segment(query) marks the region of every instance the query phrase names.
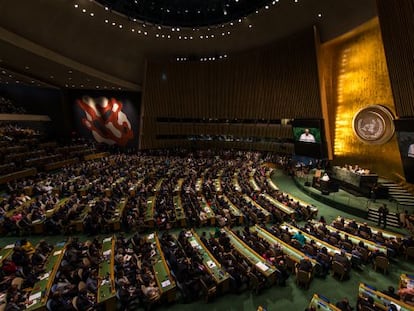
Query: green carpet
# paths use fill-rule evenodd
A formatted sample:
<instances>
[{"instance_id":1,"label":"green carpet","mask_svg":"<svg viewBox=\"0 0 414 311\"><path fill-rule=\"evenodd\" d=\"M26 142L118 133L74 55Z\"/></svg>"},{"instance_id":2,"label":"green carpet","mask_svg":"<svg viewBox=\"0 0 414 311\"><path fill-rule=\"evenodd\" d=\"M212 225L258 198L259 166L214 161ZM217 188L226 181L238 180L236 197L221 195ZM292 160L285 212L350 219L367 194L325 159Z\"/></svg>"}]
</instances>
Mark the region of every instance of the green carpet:
<instances>
[{"instance_id":1,"label":"green carpet","mask_svg":"<svg viewBox=\"0 0 414 311\"><path fill-rule=\"evenodd\" d=\"M200 311L220 311L224 310L245 311L255 311L259 305L265 306L269 310L288 310L295 311L304 310L307 306L309 301L314 293L318 293L328 298L334 303L344 297L348 297L354 307L356 303L359 282L363 282L373 286L380 290L385 289L391 285L398 289L399 276L403 273L412 273L414 270L414 262L409 263L402 260L398 260L391 264L388 276L379 272L375 272L371 266L367 266L362 272L352 270L350 280L340 282L329 275L326 279L314 279L311 284L308 290L301 289L295 283L294 277L290 277L287 282L287 287L282 287L274 286L262 292L259 296L253 295L247 291L239 295L227 294L217 298L212 302L207 304L200 301L188 304L176 303L166 306L158 307L157 310L181 311L191 311L195 310ZM277 173L274 180L281 190L289 193L313 204L319 208L319 215L324 215L328 223L340 215L362 221L366 221L350 215L336 210L311 198L298 189L290 177ZM14 242L20 238L14 237L6 237L0 239L0 245L3 246ZM46 239L51 243L62 241L66 237L60 236L53 236ZM42 237L34 236L29 239L34 244L39 241ZM207 228L202 228L196 231L208 231L213 229ZM81 240L87 239L85 235L80 235Z\"/></svg>"}]
</instances>

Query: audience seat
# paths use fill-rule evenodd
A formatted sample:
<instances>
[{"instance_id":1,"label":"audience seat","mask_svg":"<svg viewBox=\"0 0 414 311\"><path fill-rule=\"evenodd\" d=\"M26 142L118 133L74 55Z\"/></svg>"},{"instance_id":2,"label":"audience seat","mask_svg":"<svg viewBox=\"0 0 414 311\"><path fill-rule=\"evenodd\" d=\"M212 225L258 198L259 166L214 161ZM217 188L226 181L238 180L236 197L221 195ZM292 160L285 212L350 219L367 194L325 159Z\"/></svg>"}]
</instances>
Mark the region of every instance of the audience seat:
<instances>
[{"instance_id":1,"label":"audience seat","mask_svg":"<svg viewBox=\"0 0 414 311\"><path fill-rule=\"evenodd\" d=\"M308 289L311 281L311 275L309 272L302 270L298 270L296 276L296 283L298 286L302 286L306 289Z\"/></svg>"},{"instance_id":2,"label":"audience seat","mask_svg":"<svg viewBox=\"0 0 414 311\"><path fill-rule=\"evenodd\" d=\"M347 272L344 266L344 265L337 261L333 261L332 265L333 275L334 276L338 276L341 281L347 276Z\"/></svg>"},{"instance_id":3,"label":"audience seat","mask_svg":"<svg viewBox=\"0 0 414 311\"><path fill-rule=\"evenodd\" d=\"M388 273L389 261L386 257L382 256L376 256L374 262L374 270L377 271L377 268L382 269L384 273L384 274Z\"/></svg>"}]
</instances>

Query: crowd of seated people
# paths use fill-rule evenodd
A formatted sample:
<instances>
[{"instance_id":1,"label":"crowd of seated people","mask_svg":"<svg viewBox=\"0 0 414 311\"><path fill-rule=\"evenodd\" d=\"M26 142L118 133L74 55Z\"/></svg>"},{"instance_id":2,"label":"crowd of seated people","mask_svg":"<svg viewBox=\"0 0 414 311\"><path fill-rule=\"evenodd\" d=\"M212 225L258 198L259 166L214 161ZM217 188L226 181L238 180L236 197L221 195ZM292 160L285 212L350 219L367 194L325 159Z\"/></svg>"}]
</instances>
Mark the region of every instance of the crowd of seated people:
<instances>
[{"instance_id":1,"label":"crowd of seated people","mask_svg":"<svg viewBox=\"0 0 414 311\"><path fill-rule=\"evenodd\" d=\"M225 233L218 230L216 230L215 234L209 237L203 232L201 239L204 244L218 261L219 261L230 276L230 290L237 293L252 287L254 283L257 290L264 288L266 284L266 280L262 274L253 266L239 253L234 249Z\"/></svg>"},{"instance_id":2,"label":"crowd of seated people","mask_svg":"<svg viewBox=\"0 0 414 311\"><path fill-rule=\"evenodd\" d=\"M362 238L387 247L387 252L388 256L396 256L404 253L406 248L410 246L414 246L412 241L409 239L403 239L399 237L390 237L386 238L381 230L376 231L374 234L371 229L367 223L358 224L353 220L346 224L344 218L340 217L340 218L334 221L332 225L338 229L354 235L359 236Z\"/></svg>"},{"instance_id":3,"label":"crowd of seated people","mask_svg":"<svg viewBox=\"0 0 414 311\"><path fill-rule=\"evenodd\" d=\"M9 311L16 311L25 309L35 302L30 299L30 291L45 272L45 264L53 249L53 247L43 240L38 243L35 247L27 239L22 239L11 245L12 253L2 260L0 271L0 296L1 304L4 304L4 310Z\"/></svg>"},{"instance_id":4,"label":"crowd of seated people","mask_svg":"<svg viewBox=\"0 0 414 311\"><path fill-rule=\"evenodd\" d=\"M121 235L117 236L115 259L115 269L117 294L120 304L120 310L126 310L135 304L143 303L144 304L155 302L159 300L161 294L157 284L153 270L153 263L158 260L157 256L156 245L148 241L147 238L137 233L128 239Z\"/></svg>"},{"instance_id":5,"label":"crowd of seated people","mask_svg":"<svg viewBox=\"0 0 414 311\"><path fill-rule=\"evenodd\" d=\"M244 185L240 191L235 190L231 176L236 169L241 170L245 169L244 163L255 166L251 159L258 159L257 166L264 161L259 153L239 152L232 159L229 154L223 154L231 159L223 159L212 154L201 152L184 156L176 156L136 154L134 155L118 154L95 160L71 164L56 172L51 173L41 172L35 176L7 183L7 193L1 207L7 206L6 213L13 210L19 210L15 217L30 215L24 227L29 229L33 222L42 221L51 232L70 232L75 223L85 222L81 229L92 235L108 229L108 225L117 213L117 206L123 198L128 198L128 202L122 212L121 218L126 230L137 228L145 222L146 202L148 198L155 197L155 203L152 217L157 227L168 229L174 226L179 226L173 200L175 194L180 197L183 210L189 224L197 226L206 224L212 217L219 226L232 225L238 221L231 211L229 204L233 204L249 223L265 222L267 212L273 215L273 222L281 222L285 216L269 202L260 197L260 193L252 191L248 184L248 176L239 176L240 183ZM18 202L12 204L14 196L29 192L34 201L20 211ZM179 179L185 179L178 193L173 193ZM15 216L8 214L2 221L9 225L10 216ZM198 179L202 179L201 188L196 190ZM223 196L223 189L230 190L225 194L227 201ZM67 200L62 204L56 201Z\"/></svg>"},{"instance_id":6,"label":"crowd of seated people","mask_svg":"<svg viewBox=\"0 0 414 311\"><path fill-rule=\"evenodd\" d=\"M19 106L14 103L8 98L1 96L0 97L0 113L3 114L25 114L26 112L25 108L21 106Z\"/></svg>"},{"instance_id":7,"label":"crowd of seated people","mask_svg":"<svg viewBox=\"0 0 414 311\"><path fill-rule=\"evenodd\" d=\"M62 310L98 310L97 299L97 292L99 284L98 276L99 264L102 259L101 253L102 243L96 237L93 241L80 242L77 238L73 238L67 243L64 254L50 291L48 305L49 310L53 311Z\"/></svg>"},{"instance_id":8,"label":"crowd of seated people","mask_svg":"<svg viewBox=\"0 0 414 311\"><path fill-rule=\"evenodd\" d=\"M186 231L182 230L179 234L177 239L172 235L166 232L163 233L160 239L162 250L173 274L184 301L188 302L198 299L202 293L202 288L214 288L215 286L214 282L203 264L202 259L197 250L193 248L187 239Z\"/></svg>"}]
</instances>

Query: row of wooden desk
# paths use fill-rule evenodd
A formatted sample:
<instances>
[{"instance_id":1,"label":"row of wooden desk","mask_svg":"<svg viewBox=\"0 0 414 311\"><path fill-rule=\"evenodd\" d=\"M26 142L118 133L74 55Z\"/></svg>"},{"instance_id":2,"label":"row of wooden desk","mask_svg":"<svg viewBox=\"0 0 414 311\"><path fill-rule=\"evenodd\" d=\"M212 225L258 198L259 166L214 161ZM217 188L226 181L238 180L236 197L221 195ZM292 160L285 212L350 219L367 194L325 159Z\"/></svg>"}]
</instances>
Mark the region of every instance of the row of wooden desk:
<instances>
[{"instance_id":1,"label":"row of wooden desk","mask_svg":"<svg viewBox=\"0 0 414 311\"><path fill-rule=\"evenodd\" d=\"M306 243L311 243L309 242L313 240L318 248L323 248L324 246L327 250L327 251L330 256L334 256L335 254L339 254L341 253L341 249L324 241L323 241L312 235L308 233L304 230L300 230L296 227L292 225L287 223L283 223L280 227L281 229L288 230L291 235L293 235L301 231L305 238ZM352 254L348 253L346 253L347 258L350 260L352 256Z\"/></svg>"},{"instance_id":2,"label":"row of wooden desk","mask_svg":"<svg viewBox=\"0 0 414 311\"><path fill-rule=\"evenodd\" d=\"M361 237L350 234L344 231L339 230L331 226L327 225L326 224L326 229L330 232L338 232L339 236L343 239L344 239L346 235L351 241L353 245L359 245L360 242L363 242L366 247L371 251L379 251L385 254L387 254L387 247L383 245L367 240ZM312 222L318 226L322 224L314 222Z\"/></svg>"},{"instance_id":3,"label":"row of wooden desk","mask_svg":"<svg viewBox=\"0 0 414 311\"><path fill-rule=\"evenodd\" d=\"M225 228L221 230L223 230L229 238L232 245L237 252L247 260L249 261L252 266L256 268L258 272L259 272L266 278L269 285L273 285L276 281L276 277L277 269L272 265L268 263L265 259L252 249L245 243L233 232L229 228Z\"/></svg>"},{"instance_id":4,"label":"row of wooden desk","mask_svg":"<svg viewBox=\"0 0 414 311\"><path fill-rule=\"evenodd\" d=\"M414 311L414 305L409 305L401 301L391 297L385 294L373 287L364 283L360 283L358 290L358 297L365 299L371 296L373 300L376 307L382 310L386 311L390 310L389 307L391 305L395 305L398 311Z\"/></svg>"},{"instance_id":5,"label":"row of wooden desk","mask_svg":"<svg viewBox=\"0 0 414 311\"><path fill-rule=\"evenodd\" d=\"M283 254L291 258L294 262L298 263L307 256L301 251L297 249L273 235L265 229L257 225L253 226L255 227L251 227L251 231L256 232L258 236L272 245L277 245L282 249ZM320 264L314 259L310 257L310 261L313 267L313 271L318 275L321 270Z\"/></svg>"}]
</instances>

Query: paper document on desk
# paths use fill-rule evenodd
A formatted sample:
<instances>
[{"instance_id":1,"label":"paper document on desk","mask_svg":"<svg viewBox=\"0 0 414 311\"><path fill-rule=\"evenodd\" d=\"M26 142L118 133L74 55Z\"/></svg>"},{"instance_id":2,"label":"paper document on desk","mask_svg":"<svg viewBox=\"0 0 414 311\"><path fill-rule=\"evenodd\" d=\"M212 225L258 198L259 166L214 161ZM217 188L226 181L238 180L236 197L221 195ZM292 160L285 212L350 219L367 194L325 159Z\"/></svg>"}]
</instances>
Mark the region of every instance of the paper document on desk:
<instances>
[{"instance_id":1,"label":"paper document on desk","mask_svg":"<svg viewBox=\"0 0 414 311\"><path fill-rule=\"evenodd\" d=\"M50 273L46 273L44 274L40 277L38 278L41 280L43 280L49 277L50 275Z\"/></svg>"},{"instance_id":2,"label":"paper document on desk","mask_svg":"<svg viewBox=\"0 0 414 311\"><path fill-rule=\"evenodd\" d=\"M208 261L207 262L208 267L212 268L217 266L216 265L212 260L210 260Z\"/></svg>"},{"instance_id":3,"label":"paper document on desk","mask_svg":"<svg viewBox=\"0 0 414 311\"><path fill-rule=\"evenodd\" d=\"M62 252L62 250L57 250L59 251L55 251L53 254L53 256L56 256L61 254Z\"/></svg>"},{"instance_id":4,"label":"paper document on desk","mask_svg":"<svg viewBox=\"0 0 414 311\"><path fill-rule=\"evenodd\" d=\"M107 237L109 238L105 238L103 241L103 243L110 242L112 239L112 237Z\"/></svg>"},{"instance_id":5,"label":"paper document on desk","mask_svg":"<svg viewBox=\"0 0 414 311\"><path fill-rule=\"evenodd\" d=\"M30 294L29 300L33 301L33 300L41 298L41 291L35 293L31 295Z\"/></svg>"},{"instance_id":6,"label":"paper document on desk","mask_svg":"<svg viewBox=\"0 0 414 311\"><path fill-rule=\"evenodd\" d=\"M191 239L190 243L193 248L198 248L199 246L200 245L196 242L198 241L192 240Z\"/></svg>"},{"instance_id":7,"label":"paper document on desk","mask_svg":"<svg viewBox=\"0 0 414 311\"><path fill-rule=\"evenodd\" d=\"M161 285L163 288L167 287L171 284L170 280L166 280L162 282Z\"/></svg>"},{"instance_id":8,"label":"paper document on desk","mask_svg":"<svg viewBox=\"0 0 414 311\"><path fill-rule=\"evenodd\" d=\"M155 236L153 232L152 234L148 235L148 239L151 240L149 239L154 239Z\"/></svg>"},{"instance_id":9,"label":"paper document on desk","mask_svg":"<svg viewBox=\"0 0 414 311\"><path fill-rule=\"evenodd\" d=\"M103 255L106 257L111 255L111 250L105 250L107 251L103 252Z\"/></svg>"},{"instance_id":10,"label":"paper document on desk","mask_svg":"<svg viewBox=\"0 0 414 311\"><path fill-rule=\"evenodd\" d=\"M257 262L256 265L256 267L263 271L266 271L270 268L267 266L261 262Z\"/></svg>"},{"instance_id":11,"label":"paper document on desk","mask_svg":"<svg viewBox=\"0 0 414 311\"><path fill-rule=\"evenodd\" d=\"M10 244L6 246L5 245L4 249L9 249L14 248L15 245L14 244Z\"/></svg>"}]
</instances>

